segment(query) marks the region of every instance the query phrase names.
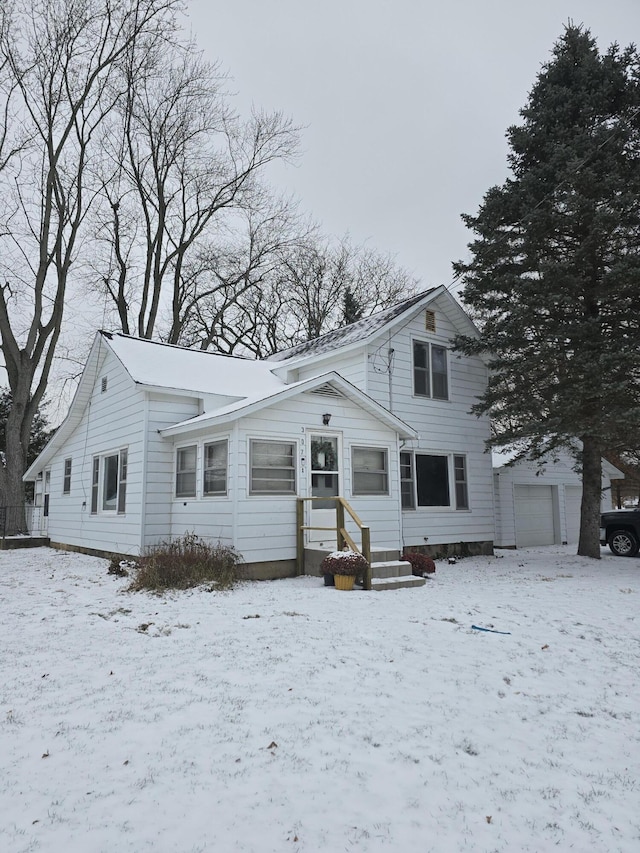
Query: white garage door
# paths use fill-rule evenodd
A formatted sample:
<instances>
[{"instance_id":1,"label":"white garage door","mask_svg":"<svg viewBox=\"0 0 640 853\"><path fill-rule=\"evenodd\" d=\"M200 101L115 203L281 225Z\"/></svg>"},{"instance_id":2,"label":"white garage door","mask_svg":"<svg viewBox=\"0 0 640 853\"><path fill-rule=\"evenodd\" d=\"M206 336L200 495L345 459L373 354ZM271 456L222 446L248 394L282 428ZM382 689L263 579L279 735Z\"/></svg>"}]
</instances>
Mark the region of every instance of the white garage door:
<instances>
[{"instance_id":1,"label":"white garage door","mask_svg":"<svg viewBox=\"0 0 640 853\"><path fill-rule=\"evenodd\" d=\"M567 534L567 543L577 543L579 538L580 513L582 490L581 486L565 486L565 493L566 522Z\"/></svg>"},{"instance_id":2,"label":"white garage door","mask_svg":"<svg viewBox=\"0 0 640 853\"><path fill-rule=\"evenodd\" d=\"M514 495L516 522L516 547L522 547L554 544L555 539L554 530L553 494L551 486L541 485L514 485Z\"/></svg>"}]
</instances>

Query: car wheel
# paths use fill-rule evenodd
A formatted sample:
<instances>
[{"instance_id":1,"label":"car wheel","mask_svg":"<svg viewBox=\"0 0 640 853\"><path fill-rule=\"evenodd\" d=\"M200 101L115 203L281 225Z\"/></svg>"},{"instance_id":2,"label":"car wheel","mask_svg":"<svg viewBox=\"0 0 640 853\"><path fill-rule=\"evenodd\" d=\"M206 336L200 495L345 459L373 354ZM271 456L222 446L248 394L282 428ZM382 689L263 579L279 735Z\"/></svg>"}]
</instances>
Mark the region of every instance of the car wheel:
<instances>
[{"instance_id":1,"label":"car wheel","mask_svg":"<svg viewBox=\"0 0 640 853\"><path fill-rule=\"evenodd\" d=\"M619 556L633 557L637 554L640 547L637 537L631 531L623 530L619 530L611 533L608 539L608 544L611 551L614 555Z\"/></svg>"}]
</instances>

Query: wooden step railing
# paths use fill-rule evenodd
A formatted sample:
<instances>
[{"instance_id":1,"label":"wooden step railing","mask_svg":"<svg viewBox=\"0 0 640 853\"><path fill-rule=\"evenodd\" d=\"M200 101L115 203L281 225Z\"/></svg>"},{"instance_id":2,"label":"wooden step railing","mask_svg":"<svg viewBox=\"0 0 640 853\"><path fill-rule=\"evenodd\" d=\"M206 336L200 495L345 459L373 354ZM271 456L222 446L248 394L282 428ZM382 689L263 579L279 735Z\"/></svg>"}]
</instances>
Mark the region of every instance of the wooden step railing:
<instances>
[{"instance_id":1,"label":"wooden step railing","mask_svg":"<svg viewBox=\"0 0 640 853\"><path fill-rule=\"evenodd\" d=\"M365 572L363 589L371 591L371 550L370 529L368 525L364 525L359 517L345 499L339 496L333 497L298 497L296 510L297 538L297 555L296 560L297 574L301 576L304 572L304 531L309 530L322 530L336 532L337 550L342 550L347 546L352 550L363 555L367 562L367 568ZM306 501L311 502L315 501L334 502L336 513L336 523L334 527L323 527L304 524L304 506ZM359 529L361 538L361 547L358 547L346 528L345 519L345 512L349 515Z\"/></svg>"}]
</instances>

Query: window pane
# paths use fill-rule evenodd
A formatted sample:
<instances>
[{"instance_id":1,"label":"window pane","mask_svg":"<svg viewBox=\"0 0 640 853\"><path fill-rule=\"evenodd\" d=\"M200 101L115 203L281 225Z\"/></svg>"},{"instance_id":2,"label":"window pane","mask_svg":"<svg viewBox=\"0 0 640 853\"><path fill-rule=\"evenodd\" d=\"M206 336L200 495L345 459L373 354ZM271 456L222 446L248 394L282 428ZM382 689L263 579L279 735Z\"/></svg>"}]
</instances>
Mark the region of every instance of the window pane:
<instances>
[{"instance_id":1,"label":"window pane","mask_svg":"<svg viewBox=\"0 0 640 853\"><path fill-rule=\"evenodd\" d=\"M418 499L418 506L450 506L448 475L448 460L446 456L433 456L416 454L415 458Z\"/></svg>"},{"instance_id":2,"label":"window pane","mask_svg":"<svg viewBox=\"0 0 640 853\"><path fill-rule=\"evenodd\" d=\"M387 477L385 473L361 472L354 472L354 494L385 494L388 492L387 483Z\"/></svg>"},{"instance_id":3,"label":"window pane","mask_svg":"<svg viewBox=\"0 0 640 853\"><path fill-rule=\"evenodd\" d=\"M196 471L191 472L177 472L176 489L176 495L179 497L193 497L196 493Z\"/></svg>"},{"instance_id":4,"label":"window pane","mask_svg":"<svg viewBox=\"0 0 640 853\"><path fill-rule=\"evenodd\" d=\"M418 342L414 342L413 347L414 371L414 393L417 395L430 396L429 366L429 352L428 345Z\"/></svg>"},{"instance_id":5,"label":"window pane","mask_svg":"<svg viewBox=\"0 0 640 853\"><path fill-rule=\"evenodd\" d=\"M195 497L196 493L196 474L197 452L197 446L193 445L188 447L177 449L176 496L181 497Z\"/></svg>"},{"instance_id":6,"label":"window pane","mask_svg":"<svg viewBox=\"0 0 640 853\"><path fill-rule=\"evenodd\" d=\"M71 486L71 480L72 460L69 458L64 460L64 468L63 491L64 494L69 494Z\"/></svg>"},{"instance_id":7,"label":"window pane","mask_svg":"<svg viewBox=\"0 0 640 853\"><path fill-rule=\"evenodd\" d=\"M365 448L353 448L354 465L358 471L382 471L386 470L386 451L382 450Z\"/></svg>"},{"instance_id":8,"label":"window pane","mask_svg":"<svg viewBox=\"0 0 640 853\"><path fill-rule=\"evenodd\" d=\"M315 436L311 435L311 465L313 471L338 471L338 441L337 437L325 436Z\"/></svg>"},{"instance_id":9,"label":"window pane","mask_svg":"<svg viewBox=\"0 0 640 853\"><path fill-rule=\"evenodd\" d=\"M428 350L428 345L418 342L414 342L413 348L414 356L414 366L427 369L429 365Z\"/></svg>"},{"instance_id":10,"label":"window pane","mask_svg":"<svg viewBox=\"0 0 640 853\"><path fill-rule=\"evenodd\" d=\"M118 466L119 458L117 454L111 456L105 457L103 461L104 466L103 475L103 494L102 509L106 511L115 511L117 507L118 477Z\"/></svg>"},{"instance_id":11,"label":"window pane","mask_svg":"<svg viewBox=\"0 0 640 853\"><path fill-rule=\"evenodd\" d=\"M447 361L446 354L446 349L434 345L431 350L432 362L433 397L437 399L448 399Z\"/></svg>"},{"instance_id":12,"label":"window pane","mask_svg":"<svg viewBox=\"0 0 640 853\"><path fill-rule=\"evenodd\" d=\"M205 495L222 494L226 494L227 487L226 483L227 473L227 441L223 440L215 443L205 445L204 450L204 474L203 491Z\"/></svg>"},{"instance_id":13,"label":"window pane","mask_svg":"<svg viewBox=\"0 0 640 853\"><path fill-rule=\"evenodd\" d=\"M368 448L353 448L352 449L353 494L388 494L387 453L386 449Z\"/></svg>"}]
</instances>

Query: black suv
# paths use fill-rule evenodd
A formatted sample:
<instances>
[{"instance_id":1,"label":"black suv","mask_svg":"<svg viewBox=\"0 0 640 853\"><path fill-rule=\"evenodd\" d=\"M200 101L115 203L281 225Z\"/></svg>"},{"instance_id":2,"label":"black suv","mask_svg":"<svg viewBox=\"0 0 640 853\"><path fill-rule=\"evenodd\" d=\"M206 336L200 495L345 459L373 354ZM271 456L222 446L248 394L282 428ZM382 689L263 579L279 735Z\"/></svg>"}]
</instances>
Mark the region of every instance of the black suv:
<instances>
[{"instance_id":1,"label":"black suv","mask_svg":"<svg viewBox=\"0 0 640 853\"><path fill-rule=\"evenodd\" d=\"M634 557L640 548L640 508L621 510L615 510L601 514L600 533L600 540L602 545L608 544L613 555Z\"/></svg>"}]
</instances>

